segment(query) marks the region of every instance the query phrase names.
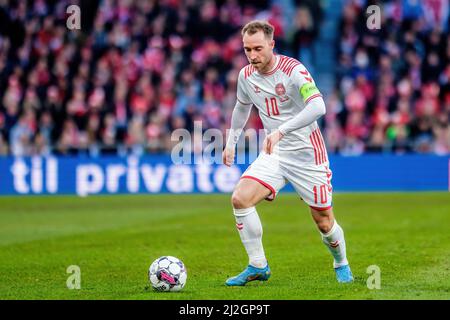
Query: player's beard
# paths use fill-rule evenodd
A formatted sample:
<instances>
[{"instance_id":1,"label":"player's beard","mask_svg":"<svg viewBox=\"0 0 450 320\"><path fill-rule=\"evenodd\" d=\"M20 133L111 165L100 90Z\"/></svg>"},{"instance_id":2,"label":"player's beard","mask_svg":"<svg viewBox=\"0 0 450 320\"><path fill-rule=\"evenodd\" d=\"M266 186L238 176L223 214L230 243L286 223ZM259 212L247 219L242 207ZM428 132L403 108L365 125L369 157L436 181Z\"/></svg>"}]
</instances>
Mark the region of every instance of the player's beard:
<instances>
[{"instance_id":1,"label":"player's beard","mask_svg":"<svg viewBox=\"0 0 450 320\"><path fill-rule=\"evenodd\" d=\"M261 64L260 62L256 63L255 62L251 62L252 66L258 70L259 71Z\"/></svg>"},{"instance_id":2,"label":"player's beard","mask_svg":"<svg viewBox=\"0 0 450 320\"><path fill-rule=\"evenodd\" d=\"M254 67L259 71L257 72L265 73L269 71L270 60L263 64L261 61L258 65L258 68Z\"/></svg>"},{"instance_id":3,"label":"player's beard","mask_svg":"<svg viewBox=\"0 0 450 320\"><path fill-rule=\"evenodd\" d=\"M270 64L272 60L272 58L270 58L267 60L268 61L264 63L260 61L257 61L260 63L256 64L258 65L252 64L258 72L262 73L266 73L270 71Z\"/></svg>"},{"instance_id":4,"label":"player's beard","mask_svg":"<svg viewBox=\"0 0 450 320\"><path fill-rule=\"evenodd\" d=\"M259 62L255 64L256 63L252 63L253 67L259 72L260 72L266 68L267 67L267 63L263 64L261 61L257 61Z\"/></svg>"}]
</instances>

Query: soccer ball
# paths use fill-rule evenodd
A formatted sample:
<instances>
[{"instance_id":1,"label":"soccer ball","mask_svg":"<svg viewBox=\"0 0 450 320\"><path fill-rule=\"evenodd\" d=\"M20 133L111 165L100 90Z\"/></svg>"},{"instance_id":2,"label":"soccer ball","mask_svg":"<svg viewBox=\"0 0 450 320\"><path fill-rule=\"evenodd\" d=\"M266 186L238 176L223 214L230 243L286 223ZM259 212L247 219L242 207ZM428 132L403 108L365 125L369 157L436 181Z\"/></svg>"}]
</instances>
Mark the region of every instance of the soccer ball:
<instances>
[{"instance_id":1,"label":"soccer ball","mask_svg":"<svg viewBox=\"0 0 450 320\"><path fill-rule=\"evenodd\" d=\"M185 267L182 261L175 257L171 256L162 256L154 261L150 266L148 272L149 280L153 288L158 291L179 291L185 286L187 278L187 272Z\"/></svg>"}]
</instances>

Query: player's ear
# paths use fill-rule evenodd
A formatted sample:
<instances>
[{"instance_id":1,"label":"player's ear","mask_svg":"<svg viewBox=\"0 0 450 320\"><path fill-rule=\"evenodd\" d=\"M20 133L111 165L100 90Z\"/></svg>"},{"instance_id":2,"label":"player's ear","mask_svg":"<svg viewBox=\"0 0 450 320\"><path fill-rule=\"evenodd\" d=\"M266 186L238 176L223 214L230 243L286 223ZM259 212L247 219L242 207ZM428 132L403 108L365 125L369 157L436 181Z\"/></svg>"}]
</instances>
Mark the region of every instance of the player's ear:
<instances>
[{"instance_id":1,"label":"player's ear","mask_svg":"<svg viewBox=\"0 0 450 320\"><path fill-rule=\"evenodd\" d=\"M272 39L270 45L273 50L275 46L275 40Z\"/></svg>"}]
</instances>

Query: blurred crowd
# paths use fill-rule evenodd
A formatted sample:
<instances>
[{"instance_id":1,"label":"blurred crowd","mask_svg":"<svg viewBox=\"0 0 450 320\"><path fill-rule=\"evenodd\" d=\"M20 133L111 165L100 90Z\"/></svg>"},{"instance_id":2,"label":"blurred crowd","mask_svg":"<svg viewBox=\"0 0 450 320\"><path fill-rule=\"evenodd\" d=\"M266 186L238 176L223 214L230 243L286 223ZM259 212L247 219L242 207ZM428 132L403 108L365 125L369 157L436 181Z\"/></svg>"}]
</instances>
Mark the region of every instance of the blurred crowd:
<instances>
[{"instance_id":1,"label":"blurred crowd","mask_svg":"<svg viewBox=\"0 0 450 320\"><path fill-rule=\"evenodd\" d=\"M369 30L366 25L367 17L364 13L367 8L359 1L349 1L344 8L339 28L336 62L337 62L335 92L328 97L325 131L327 143L330 151L353 155L365 152L386 152L405 153L410 152L444 154L450 153L450 48L449 21L449 1L423 1L403 0L403 1L384 1L381 29Z\"/></svg>"},{"instance_id":2,"label":"blurred crowd","mask_svg":"<svg viewBox=\"0 0 450 320\"><path fill-rule=\"evenodd\" d=\"M168 152L177 141L171 141L171 133L177 128L185 128L194 133L194 121L201 121L203 131L212 128L227 129L235 102L237 77L240 69L247 64L242 48L240 29L247 22L256 18L269 20L276 28L275 38L278 52L307 59L319 34L323 13L317 1L291 1L294 21L288 20L282 6L270 1L206 0L167 0L157 1L119 0L85 1L16 1L0 0L0 155L87 154L91 155ZM430 9L422 1L403 1L383 1L382 29L369 31L366 26L365 1L345 1L336 41L335 88L325 95L328 113L321 122L329 152L355 155L365 152L415 152L445 154L450 153L450 89L450 40L448 32L448 17L430 16ZM79 4L81 11L81 30L68 30L66 23L70 14L65 11L71 4ZM255 111L246 127L261 129L262 125ZM411 2L420 4L407 6Z\"/></svg>"}]
</instances>

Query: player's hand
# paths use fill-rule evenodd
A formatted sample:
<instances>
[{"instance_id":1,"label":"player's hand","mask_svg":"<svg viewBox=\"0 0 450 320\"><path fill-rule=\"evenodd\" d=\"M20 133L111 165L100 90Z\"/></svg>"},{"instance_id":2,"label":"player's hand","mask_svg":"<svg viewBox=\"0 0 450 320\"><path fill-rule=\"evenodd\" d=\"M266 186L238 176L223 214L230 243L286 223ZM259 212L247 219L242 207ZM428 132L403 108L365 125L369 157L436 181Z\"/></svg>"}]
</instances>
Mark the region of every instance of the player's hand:
<instances>
[{"instance_id":1,"label":"player's hand","mask_svg":"<svg viewBox=\"0 0 450 320\"><path fill-rule=\"evenodd\" d=\"M233 148L229 148L225 147L225 148L223 151L222 159L224 164L227 166L231 166L234 162L235 153L235 149Z\"/></svg>"},{"instance_id":2,"label":"player's hand","mask_svg":"<svg viewBox=\"0 0 450 320\"><path fill-rule=\"evenodd\" d=\"M278 130L276 130L270 134L264 139L263 146L263 151L268 154L271 154L273 151L274 146L285 136Z\"/></svg>"}]
</instances>

